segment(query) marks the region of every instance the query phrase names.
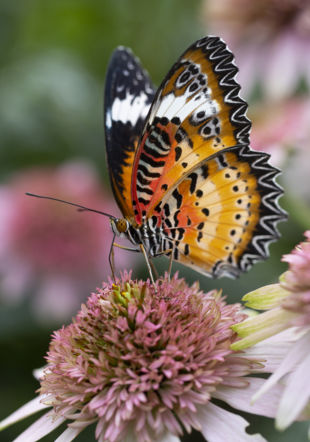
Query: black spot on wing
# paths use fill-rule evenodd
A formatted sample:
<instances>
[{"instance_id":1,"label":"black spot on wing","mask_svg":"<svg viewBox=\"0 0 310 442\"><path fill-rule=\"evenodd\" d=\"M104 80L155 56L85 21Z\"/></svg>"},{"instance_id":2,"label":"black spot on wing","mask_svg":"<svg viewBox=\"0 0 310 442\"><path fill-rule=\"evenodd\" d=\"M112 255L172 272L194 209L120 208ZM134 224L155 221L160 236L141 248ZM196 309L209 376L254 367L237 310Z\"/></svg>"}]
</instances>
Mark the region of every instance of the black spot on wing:
<instances>
[{"instance_id":1,"label":"black spot on wing","mask_svg":"<svg viewBox=\"0 0 310 442\"><path fill-rule=\"evenodd\" d=\"M190 193L193 194L196 188L198 176L197 177L197 173L194 172L192 173L188 176L191 181L190 188Z\"/></svg>"},{"instance_id":2,"label":"black spot on wing","mask_svg":"<svg viewBox=\"0 0 310 442\"><path fill-rule=\"evenodd\" d=\"M181 120L177 117L173 117L171 121L172 123L176 125L180 125L181 124Z\"/></svg>"},{"instance_id":3,"label":"black spot on wing","mask_svg":"<svg viewBox=\"0 0 310 442\"><path fill-rule=\"evenodd\" d=\"M201 166L201 170L203 178L206 179L208 176L209 175L208 170L208 166L205 164Z\"/></svg>"},{"instance_id":4,"label":"black spot on wing","mask_svg":"<svg viewBox=\"0 0 310 442\"><path fill-rule=\"evenodd\" d=\"M181 207L183 197L182 196L178 191L179 190L175 189L172 194L173 198L174 197L176 201L177 210L178 209Z\"/></svg>"},{"instance_id":5,"label":"black spot on wing","mask_svg":"<svg viewBox=\"0 0 310 442\"><path fill-rule=\"evenodd\" d=\"M180 158L182 154L182 150L181 147L177 146L175 149L175 162L177 162Z\"/></svg>"}]
</instances>

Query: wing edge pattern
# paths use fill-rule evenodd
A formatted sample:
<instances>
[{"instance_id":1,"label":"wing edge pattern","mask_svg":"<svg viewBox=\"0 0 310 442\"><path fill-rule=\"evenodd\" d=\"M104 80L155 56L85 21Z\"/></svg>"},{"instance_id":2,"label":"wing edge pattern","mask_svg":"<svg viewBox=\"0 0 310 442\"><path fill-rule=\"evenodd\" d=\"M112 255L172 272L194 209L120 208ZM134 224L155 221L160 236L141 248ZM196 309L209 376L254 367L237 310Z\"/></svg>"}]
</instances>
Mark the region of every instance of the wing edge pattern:
<instances>
[{"instance_id":1,"label":"wing edge pattern","mask_svg":"<svg viewBox=\"0 0 310 442\"><path fill-rule=\"evenodd\" d=\"M211 65L217 77L218 77L219 85L224 91L223 97L225 102L231 106L230 115L231 121L237 126L233 133L240 144L249 144L249 134L252 123L246 115L248 107L246 101L241 98L240 93L241 87L235 78L239 70L235 63L235 59L227 44L220 37L214 36L208 36L196 43L197 47L201 46L207 41L206 48L210 53L208 57L212 63ZM216 59L217 61L213 64Z\"/></svg>"},{"instance_id":2,"label":"wing edge pattern","mask_svg":"<svg viewBox=\"0 0 310 442\"><path fill-rule=\"evenodd\" d=\"M271 158L269 154L251 149L249 146L246 145L241 148L240 153L244 159L248 158L251 165L252 171L256 177L260 186L260 193L262 196L260 207L262 211L262 215L259 219L255 232L245 251L241 257L238 266L241 272L247 272L256 262L264 260L270 256L269 249L270 244L280 238L280 233L277 226L278 223L287 219L287 212L282 209L279 203L280 198L284 192L282 187L277 183L276 178L281 172L279 169L271 165L268 161ZM264 214L265 210L268 213Z\"/></svg>"}]
</instances>

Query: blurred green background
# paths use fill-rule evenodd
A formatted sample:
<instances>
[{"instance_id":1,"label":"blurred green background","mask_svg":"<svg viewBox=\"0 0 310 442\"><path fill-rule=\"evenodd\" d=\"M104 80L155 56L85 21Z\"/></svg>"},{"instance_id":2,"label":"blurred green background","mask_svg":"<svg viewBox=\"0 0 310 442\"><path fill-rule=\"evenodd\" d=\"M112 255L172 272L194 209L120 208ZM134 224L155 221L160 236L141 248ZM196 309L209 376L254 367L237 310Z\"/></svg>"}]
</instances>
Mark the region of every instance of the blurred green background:
<instances>
[{"instance_id":1,"label":"blurred green background","mask_svg":"<svg viewBox=\"0 0 310 442\"><path fill-rule=\"evenodd\" d=\"M105 161L102 107L103 87L108 59L116 45L130 46L139 57L150 74L155 84L159 84L171 65L183 50L194 41L207 33L209 27L200 19L202 2L198 0L158 0L154 3L135 0L60 0L48 1L32 0L16 1L2 0L0 6L0 96L0 178L3 185L13 172L20 171L36 165L59 165L68 160L85 158L95 166L102 180L102 186L110 190ZM55 327L51 323L46 326L35 319L29 305L30 301L28 297L18 305L10 306L3 302L0 306L1 386L0 419L4 417L33 397L38 385L32 376L32 369L43 365L51 334ZM241 299L242 295L255 288L277 280L278 275L286 269L286 265L280 262L281 255L288 252L301 240L305 224L305 216L298 217L294 208L294 213L288 222L280 226L282 237L279 242L271 246L271 257L267 262L258 264L248 273L236 281L227 280L213 281L184 268L177 266L189 282L199 279L202 289L222 288L231 303ZM259 431L270 441L304 441L306 433L304 424L296 424L284 433L276 433L271 420L255 418L246 416L253 424L251 431ZM0 441L10 441L29 425L30 418L0 434ZM79 436L78 441L92 441L92 429ZM134 269L134 276L144 277L146 273L144 265ZM200 440L198 435L185 436L184 440ZM291 201L284 199L282 205L290 210ZM165 269L166 260L159 260L159 269ZM53 437L46 437L44 441L54 441Z\"/></svg>"}]
</instances>

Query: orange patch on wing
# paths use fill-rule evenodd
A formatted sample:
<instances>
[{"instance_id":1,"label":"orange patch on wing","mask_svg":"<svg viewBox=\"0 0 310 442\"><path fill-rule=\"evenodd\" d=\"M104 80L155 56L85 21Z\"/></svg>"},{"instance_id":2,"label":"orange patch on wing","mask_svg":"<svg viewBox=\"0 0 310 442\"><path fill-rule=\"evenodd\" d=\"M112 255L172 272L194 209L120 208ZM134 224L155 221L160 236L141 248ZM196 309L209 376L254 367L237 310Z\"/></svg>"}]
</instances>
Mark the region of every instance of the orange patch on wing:
<instances>
[{"instance_id":1,"label":"orange patch on wing","mask_svg":"<svg viewBox=\"0 0 310 442\"><path fill-rule=\"evenodd\" d=\"M256 176L252 174L250 165L241 159L233 152L227 152L224 159L230 167L221 169L216 159L210 159L205 162L208 168L208 177L204 180L198 168L193 172L197 173L197 186L194 192L190 192L191 179L186 178L177 186L177 190L182 196L182 203L177 218L179 222L177 227L185 229L184 235L178 247L181 253L179 260L188 265L202 268L208 272L212 272L212 268L220 261L237 267L240 258L251 241L260 218L261 197L257 189L258 185ZM185 247L187 243L189 252L187 256L185 253ZM171 212L176 211L176 207L171 206ZM190 218L190 225L187 224Z\"/></svg>"},{"instance_id":2,"label":"orange patch on wing","mask_svg":"<svg viewBox=\"0 0 310 442\"><path fill-rule=\"evenodd\" d=\"M123 216L131 222L135 221L134 220L134 214L132 205L131 192L131 184L132 170L135 153L135 150L131 151L128 151L128 155L126 159L126 163L123 164L121 172L119 176L123 189L122 192L117 184L113 175L111 177L112 185L115 197L121 209Z\"/></svg>"}]
</instances>

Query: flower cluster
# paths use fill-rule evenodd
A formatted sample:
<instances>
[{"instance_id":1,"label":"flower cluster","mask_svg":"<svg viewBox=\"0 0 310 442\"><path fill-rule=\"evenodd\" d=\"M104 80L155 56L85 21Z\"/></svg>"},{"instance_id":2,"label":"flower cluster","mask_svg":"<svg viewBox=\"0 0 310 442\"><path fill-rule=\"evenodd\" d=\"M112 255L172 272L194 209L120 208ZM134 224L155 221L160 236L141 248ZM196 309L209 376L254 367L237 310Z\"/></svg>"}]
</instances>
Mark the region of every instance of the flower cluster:
<instances>
[{"instance_id":1,"label":"flower cluster","mask_svg":"<svg viewBox=\"0 0 310 442\"><path fill-rule=\"evenodd\" d=\"M276 387L268 399L268 407L265 402L250 407L250 398L264 380L253 376L257 372L264 372L264 367L259 357L252 353L231 351L231 345L236 341L237 335L230 327L246 318L239 304L228 305L218 292L203 293L196 284L190 287L175 275L171 281L166 277L157 281L155 286L147 282L131 280L127 273L116 284L109 283L92 295L71 324L54 333L47 358L47 365L41 377L40 401L34 401L21 412L17 412L17 417L37 411L44 406L53 408L24 432L18 440L23 441L33 433L43 436L66 420L71 422L59 440L63 441L72 440L89 424L96 422L95 440L113 442L127 440L136 440L141 442L162 441L177 441L184 431L199 430L209 442L221 440L255 441L260 442L264 440L260 435L249 435L245 430L248 423L241 417L222 408L213 402L214 398L224 401L235 408L273 417L281 388ZM13 421L12 417L2 423L3 427Z\"/></svg>"},{"instance_id":2,"label":"flower cluster","mask_svg":"<svg viewBox=\"0 0 310 442\"><path fill-rule=\"evenodd\" d=\"M288 255L284 255L283 260L289 263L289 270L280 277L279 283L263 287L245 295L244 300L249 307L267 311L253 318L249 318L242 323L232 327L243 338L231 346L236 350L240 350L259 342L266 343L265 339L278 333L286 335L292 342L275 372L266 382L259 392L255 394L254 398L259 398L270 388L279 383L286 386L278 408L276 423L279 429L286 429L296 418L310 419L310 391L308 379L310 368L310 242L310 230L305 233L307 241L300 244Z\"/></svg>"}]
</instances>

